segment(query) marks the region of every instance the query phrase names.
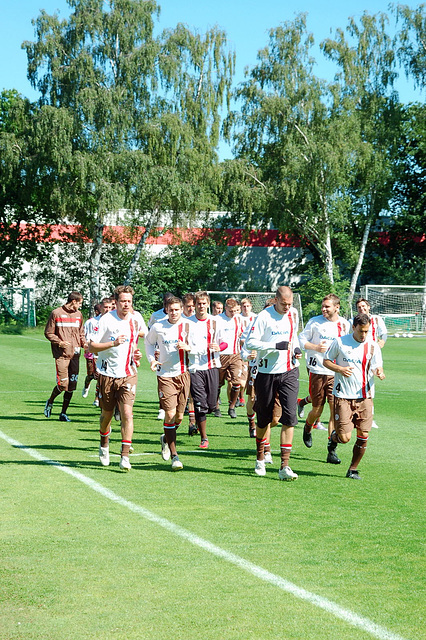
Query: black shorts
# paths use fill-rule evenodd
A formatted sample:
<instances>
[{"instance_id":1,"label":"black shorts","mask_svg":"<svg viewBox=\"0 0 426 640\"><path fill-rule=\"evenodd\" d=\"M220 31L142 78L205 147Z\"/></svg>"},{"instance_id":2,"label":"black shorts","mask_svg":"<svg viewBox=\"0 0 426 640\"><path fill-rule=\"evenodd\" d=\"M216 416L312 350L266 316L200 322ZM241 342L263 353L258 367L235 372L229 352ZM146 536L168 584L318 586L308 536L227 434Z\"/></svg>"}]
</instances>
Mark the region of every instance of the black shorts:
<instances>
[{"instance_id":1,"label":"black shorts","mask_svg":"<svg viewBox=\"0 0 426 640\"><path fill-rule=\"evenodd\" d=\"M195 418L202 421L206 419L207 414L215 410L217 401L219 389L219 368L190 372L190 378L191 382L190 387L190 391L194 404Z\"/></svg>"},{"instance_id":2,"label":"black shorts","mask_svg":"<svg viewBox=\"0 0 426 640\"><path fill-rule=\"evenodd\" d=\"M297 411L297 402L299 387L299 374L298 367L289 371L277 374L258 373L255 379L256 407L257 422L260 428L264 428L272 421L274 408L275 398L277 395L282 408L282 414L280 419L280 423L286 426L296 426L298 422Z\"/></svg>"}]
</instances>

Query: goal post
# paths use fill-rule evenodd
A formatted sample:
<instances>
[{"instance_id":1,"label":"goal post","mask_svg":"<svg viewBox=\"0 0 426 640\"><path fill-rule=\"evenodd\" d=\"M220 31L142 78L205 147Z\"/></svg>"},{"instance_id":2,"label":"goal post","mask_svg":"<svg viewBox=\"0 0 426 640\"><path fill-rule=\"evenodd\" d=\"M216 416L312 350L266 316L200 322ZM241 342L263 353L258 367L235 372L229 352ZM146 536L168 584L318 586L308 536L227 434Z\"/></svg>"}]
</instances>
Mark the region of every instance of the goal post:
<instances>
[{"instance_id":1,"label":"goal post","mask_svg":"<svg viewBox=\"0 0 426 640\"><path fill-rule=\"evenodd\" d=\"M251 302L253 307L253 312L257 314L262 311L269 299L275 298L276 292L262 292L240 291L211 291L207 291L211 299L211 301L218 300L224 304L227 298L234 298L240 301L244 298L248 298ZM298 332L303 331L303 315L300 294L296 292L293 292L294 299L293 300L293 306L297 309L299 316L299 323Z\"/></svg>"},{"instance_id":2,"label":"goal post","mask_svg":"<svg viewBox=\"0 0 426 640\"><path fill-rule=\"evenodd\" d=\"M361 296L368 300L371 307L371 312L382 316L389 332L409 331L410 332L424 332L426 329L426 287L421 285L366 285L361 287Z\"/></svg>"},{"instance_id":3,"label":"goal post","mask_svg":"<svg viewBox=\"0 0 426 640\"><path fill-rule=\"evenodd\" d=\"M0 287L0 321L7 323L12 319L29 327L36 327L36 317L34 297L34 290L29 288Z\"/></svg>"}]
</instances>

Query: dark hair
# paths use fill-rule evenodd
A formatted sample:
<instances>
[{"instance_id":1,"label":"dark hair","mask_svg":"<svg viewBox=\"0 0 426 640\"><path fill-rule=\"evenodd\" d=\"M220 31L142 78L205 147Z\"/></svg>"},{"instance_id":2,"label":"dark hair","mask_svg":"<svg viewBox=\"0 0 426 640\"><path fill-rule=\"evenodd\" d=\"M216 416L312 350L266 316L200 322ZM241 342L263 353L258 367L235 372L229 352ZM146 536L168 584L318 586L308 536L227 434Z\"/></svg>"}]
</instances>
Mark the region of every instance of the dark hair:
<instances>
[{"instance_id":1,"label":"dark hair","mask_svg":"<svg viewBox=\"0 0 426 640\"><path fill-rule=\"evenodd\" d=\"M73 292L70 292L67 299L67 303L69 303L75 300L82 300L83 298L82 294L80 292L76 291L71 291Z\"/></svg>"},{"instance_id":2,"label":"dark hair","mask_svg":"<svg viewBox=\"0 0 426 640\"><path fill-rule=\"evenodd\" d=\"M353 322L353 326L355 327L358 325L365 325L370 324L371 321L369 315L364 313L359 313L354 317Z\"/></svg>"}]
</instances>

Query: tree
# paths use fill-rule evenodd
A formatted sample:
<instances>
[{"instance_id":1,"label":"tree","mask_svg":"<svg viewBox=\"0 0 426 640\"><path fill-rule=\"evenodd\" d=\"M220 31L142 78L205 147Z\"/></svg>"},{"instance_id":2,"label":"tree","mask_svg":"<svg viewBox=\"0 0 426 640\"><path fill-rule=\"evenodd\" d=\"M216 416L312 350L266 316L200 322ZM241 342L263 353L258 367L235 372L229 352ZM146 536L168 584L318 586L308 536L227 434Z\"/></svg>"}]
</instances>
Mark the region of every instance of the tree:
<instances>
[{"instance_id":1,"label":"tree","mask_svg":"<svg viewBox=\"0 0 426 640\"><path fill-rule=\"evenodd\" d=\"M208 180L218 140L219 111L230 85L233 69L233 56L227 52L224 34L214 28L203 38L181 25L155 39L153 32L155 18L160 10L155 0L67 0L74 10L68 19L61 21L57 15L49 16L43 11L35 23L38 41L25 43L30 81L41 93L40 105L48 105L55 111L64 110L72 120L65 154L52 138L50 142L49 172L64 173L67 179L61 191L57 209L58 216L66 216L80 223L92 238L91 269L91 300L99 294L98 272L102 249L103 229L109 216L125 207L130 210L129 223L145 226L143 242L163 218L172 225L183 212L194 212L209 201ZM125 279L132 280L131 269Z\"/></svg>"},{"instance_id":2,"label":"tree","mask_svg":"<svg viewBox=\"0 0 426 640\"><path fill-rule=\"evenodd\" d=\"M241 114L232 114L227 123L228 136L232 130L237 158L248 166L246 173L251 176L253 187L263 187L265 207L258 217L258 224L273 223L279 230L296 233L305 238L310 250L323 264L330 285L334 280L334 263L332 241L337 229L343 226L348 214L348 199L346 195L354 157L359 143L358 123L347 110L337 85L328 85L313 74L314 61L310 55L314 37L306 31L306 15L300 14L292 24L288 22L270 31L269 46L258 53L258 65L247 74L248 79L236 90L236 98L242 102Z\"/></svg>"},{"instance_id":3,"label":"tree","mask_svg":"<svg viewBox=\"0 0 426 640\"><path fill-rule=\"evenodd\" d=\"M334 61L341 70L335 77L340 86L346 108L358 122L361 143L348 190L351 201L352 216L348 219L347 232L344 236L344 256L353 271L348 297L348 304L350 308L361 269L371 229L383 211L388 209L392 197L394 182L393 165L396 157L401 126L401 110L395 92L391 91L397 74L395 67L395 54L391 39L387 33L388 17L384 14L371 15L365 11L358 23L353 17L346 28L347 38L343 30L339 29L334 40L328 39L322 43L322 48L327 57Z\"/></svg>"},{"instance_id":4,"label":"tree","mask_svg":"<svg viewBox=\"0 0 426 640\"><path fill-rule=\"evenodd\" d=\"M397 51L398 58L404 66L408 78L413 77L415 86L422 88L426 88L426 4L422 3L417 8L412 8L407 5L398 5L393 7L393 9L398 21L402 23L401 29L397 34L395 38L395 44Z\"/></svg>"},{"instance_id":5,"label":"tree","mask_svg":"<svg viewBox=\"0 0 426 640\"><path fill-rule=\"evenodd\" d=\"M43 128L44 110L39 108L13 90L0 93L0 261L2 265L2 276L6 282L19 282L23 261L40 260L47 255L47 249L41 242L45 234L43 225L53 221L56 178L44 166L44 152L47 137L56 136L61 142L61 132L64 125L61 113L47 135Z\"/></svg>"}]
</instances>

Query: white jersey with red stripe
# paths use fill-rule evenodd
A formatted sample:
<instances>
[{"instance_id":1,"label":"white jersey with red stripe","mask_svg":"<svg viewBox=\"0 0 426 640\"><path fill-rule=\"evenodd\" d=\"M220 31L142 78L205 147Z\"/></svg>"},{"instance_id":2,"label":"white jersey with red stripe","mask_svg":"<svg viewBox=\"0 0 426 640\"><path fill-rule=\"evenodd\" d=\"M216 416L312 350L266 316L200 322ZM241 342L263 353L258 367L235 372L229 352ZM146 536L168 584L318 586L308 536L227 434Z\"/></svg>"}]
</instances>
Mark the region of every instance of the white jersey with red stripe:
<instances>
[{"instance_id":1,"label":"white jersey with red stripe","mask_svg":"<svg viewBox=\"0 0 426 640\"><path fill-rule=\"evenodd\" d=\"M351 333L351 325L349 321L339 316L336 321L331 321L327 319L321 314L310 319L303 330L299 335L299 341L301 348L305 350L308 370L313 373L323 375L333 375L332 371L323 366L324 353L320 353L314 350L304 349L307 342L318 345L323 341L327 349L334 339Z\"/></svg>"},{"instance_id":2,"label":"white jersey with red stripe","mask_svg":"<svg viewBox=\"0 0 426 640\"><path fill-rule=\"evenodd\" d=\"M247 316L242 315L244 314L240 314L240 318L242 323L243 332L245 332L249 326L251 326L253 322L257 315L258 314L252 313L251 313Z\"/></svg>"},{"instance_id":3,"label":"white jersey with red stripe","mask_svg":"<svg viewBox=\"0 0 426 640\"><path fill-rule=\"evenodd\" d=\"M103 375L114 378L121 378L136 375L137 369L132 355L137 347L138 334L140 329L138 319L134 314L129 314L125 319L121 319L118 315L116 309L102 316L99 321L97 342L103 342L114 341L120 336L124 335L126 339L123 343L118 346L99 352L97 362L97 370Z\"/></svg>"},{"instance_id":4,"label":"white jersey with red stripe","mask_svg":"<svg viewBox=\"0 0 426 640\"><path fill-rule=\"evenodd\" d=\"M218 321L216 316L208 314L206 320L200 320L195 317L189 324L190 328L189 330L188 343L191 349L188 354L189 358L189 371L193 372L201 370L207 370L221 367L220 356L219 352L209 351L208 344L213 342L218 344L223 340L220 331L220 320Z\"/></svg>"},{"instance_id":5,"label":"white jersey with red stripe","mask_svg":"<svg viewBox=\"0 0 426 640\"><path fill-rule=\"evenodd\" d=\"M148 360L150 363L156 360L155 353L159 349L158 362L162 364L157 365L157 375L167 377L175 377L187 371L188 360L186 351L177 349L177 345L178 341L187 342L189 333L189 320L183 318L174 324L169 323L168 317L154 323L145 338L145 349Z\"/></svg>"},{"instance_id":6,"label":"white jersey with red stripe","mask_svg":"<svg viewBox=\"0 0 426 640\"><path fill-rule=\"evenodd\" d=\"M228 317L225 312L214 317L218 319L220 330L221 340L226 343L227 347L220 353L223 355L240 354L240 337L243 331L242 321L240 315L236 315L232 317Z\"/></svg>"},{"instance_id":7,"label":"white jersey with red stripe","mask_svg":"<svg viewBox=\"0 0 426 640\"><path fill-rule=\"evenodd\" d=\"M352 366L352 374L348 378L336 372L333 391L333 395L340 398L353 399L374 398L374 372L377 367L382 367L383 365L381 350L377 343L368 338L363 342L356 341L352 334L334 339L324 356L324 358L335 362L337 365L345 367Z\"/></svg>"},{"instance_id":8,"label":"white jersey with red stripe","mask_svg":"<svg viewBox=\"0 0 426 640\"><path fill-rule=\"evenodd\" d=\"M387 329L384 321L382 317L378 315L369 315L370 321L370 327L369 332L367 337L372 339L376 342L380 339L386 342L388 334L387 333ZM350 322L352 327L353 321L353 317Z\"/></svg>"},{"instance_id":9,"label":"white jersey with red stripe","mask_svg":"<svg viewBox=\"0 0 426 640\"><path fill-rule=\"evenodd\" d=\"M276 374L288 371L299 366L298 360L294 359L294 349L299 347L297 332L299 319L297 310L292 306L285 314L278 313L273 305L260 312L254 321L244 346L248 351L257 350L257 365L259 373ZM275 345L280 342L288 342L287 349L277 350Z\"/></svg>"}]
</instances>

